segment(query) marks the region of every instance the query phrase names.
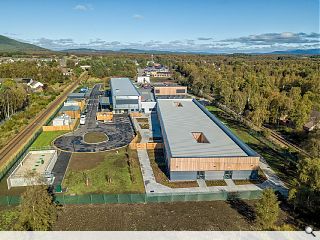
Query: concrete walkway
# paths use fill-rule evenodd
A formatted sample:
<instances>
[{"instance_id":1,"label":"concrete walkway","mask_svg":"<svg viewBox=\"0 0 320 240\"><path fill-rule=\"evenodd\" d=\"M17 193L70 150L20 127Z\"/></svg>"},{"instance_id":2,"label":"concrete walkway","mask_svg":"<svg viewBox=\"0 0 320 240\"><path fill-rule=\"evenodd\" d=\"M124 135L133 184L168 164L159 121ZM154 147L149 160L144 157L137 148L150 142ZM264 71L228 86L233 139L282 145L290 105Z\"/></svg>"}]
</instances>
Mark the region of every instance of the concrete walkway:
<instances>
[{"instance_id":1,"label":"concrete walkway","mask_svg":"<svg viewBox=\"0 0 320 240\"><path fill-rule=\"evenodd\" d=\"M232 187L236 187L236 186L232 179L224 179L225 183L226 181L227 186Z\"/></svg>"}]
</instances>

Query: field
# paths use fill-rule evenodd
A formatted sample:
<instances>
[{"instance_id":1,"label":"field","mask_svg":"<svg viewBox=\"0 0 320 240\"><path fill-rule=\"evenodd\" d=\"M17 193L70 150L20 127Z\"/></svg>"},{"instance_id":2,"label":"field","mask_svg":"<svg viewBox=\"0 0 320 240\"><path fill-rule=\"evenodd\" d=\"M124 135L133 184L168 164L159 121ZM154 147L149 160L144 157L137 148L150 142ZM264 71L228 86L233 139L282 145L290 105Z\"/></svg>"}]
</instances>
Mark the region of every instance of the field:
<instances>
[{"instance_id":1,"label":"field","mask_svg":"<svg viewBox=\"0 0 320 240\"><path fill-rule=\"evenodd\" d=\"M58 137L68 132L69 131L49 131L47 132L41 132L41 133L38 137L33 143L31 146L31 147L38 148L51 146L52 141Z\"/></svg>"},{"instance_id":2,"label":"field","mask_svg":"<svg viewBox=\"0 0 320 240\"><path fill-rule=\"evenodd\" d=\"M100 193L144 193L144 187L139 164L136 152L123 148L120 149L103 153L77 153L72 155L64 182L63 181L63 186L68 188L68 193L73 194Z\"/></svg>"},{"instance_id":3,"label":"field","mask_svg":"<svg viewBox=\"0 0 320 240\"><path fill-rule=\"evenodd\" d=\"M68 205L61 211L57 221L53 229L57 231L65 230L69 231L84 230L100 231L104 230L113 231L130 231L134 230L157 231L175 231L182 230L193 231L234 230L260 230L259 226L255 221L254 205L257 201L246 201L238 200L235 202L215 201L209 202L187 202L165 203L135 204L119 204L97 205ZM294 219L281 210L279 226Z\"/></svg>"}]
</instances>

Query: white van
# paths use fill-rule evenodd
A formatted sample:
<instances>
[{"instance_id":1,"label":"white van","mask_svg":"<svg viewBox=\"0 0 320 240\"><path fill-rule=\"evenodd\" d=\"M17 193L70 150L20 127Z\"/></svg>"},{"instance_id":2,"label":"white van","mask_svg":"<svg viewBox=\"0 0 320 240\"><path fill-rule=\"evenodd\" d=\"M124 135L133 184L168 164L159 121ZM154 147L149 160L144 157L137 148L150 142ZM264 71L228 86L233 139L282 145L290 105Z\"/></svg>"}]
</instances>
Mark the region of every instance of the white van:
<instances>
[{"instance_id":1,"label":"white van","mask_svg":"<svg viewBox=\"0 0 320 240\"><path fill-rule=\"evenodd\" d=\"M80 125L84 125L86 121L86 115L81 115L80 120Z\"/></svg>"}]
</instances>

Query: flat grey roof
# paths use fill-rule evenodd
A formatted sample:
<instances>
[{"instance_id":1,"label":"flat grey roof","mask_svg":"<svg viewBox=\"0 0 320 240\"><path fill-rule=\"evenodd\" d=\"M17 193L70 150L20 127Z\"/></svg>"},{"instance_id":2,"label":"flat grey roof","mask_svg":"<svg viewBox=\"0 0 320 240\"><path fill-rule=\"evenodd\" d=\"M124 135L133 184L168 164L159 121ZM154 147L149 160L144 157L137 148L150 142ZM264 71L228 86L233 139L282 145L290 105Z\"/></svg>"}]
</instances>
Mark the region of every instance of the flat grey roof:
<instances>
[{"instance_id":1,"label":"flat grey roof","mask_svg":"<svg viewBox=\"0 0 320 240\"><path fill-rule=\"evenodd\" d=\"M139 92L137 90L130 80L129 78L111 78L110 85L111 83L111 91L113 96L140 96Z\"/></svg>"},{"instance_id":2,"label":"flat grey roof","mask_svg":"<svg viewBox=\"0 0 320 240\"><path fill-rule=\"evenodd\" d=\"M80 110L80 107L78 106L70 105L68 106L63 106L60 111L60 112L63 111L75 111Z\"/></svg>"},{"instance_id":3,"label":"flat grey roof","mask_svg":"<svg viewBox=\"0 0 320 240\"><path fill-rule=\"evenodd\" d=\"M70 93L68 96L68 98L75 98L82 99L83 98L84 100L85 96L85 93Z\"/></svg>"},{"instance_id":4,"label":"flat grey roof","mask_svg":"<svg viewBox=\"0 0 320 240\"><path fill-rule=\"evenodd\" d=\"M163 136L168 142L170 148L165 150L170 152L171 157L227 157L256 156L258 155L235 136L218 120L201 106L196 100L190 99L157 99L159 109L158 113L162 122L162 126L166 136ZM209 143L198 143L193 136L192 132L200 132L204 134ZM182 103L181 107L177 107L177 103Z\"/></svg>"},{"instance_id":5,"label":"flat grey roof","mask_svg":"<svg viewBox=\"0 0 320 240\"><path fill-rule=\"evenodd\" d=\"M155 100L153 92L152 94L152 89L148 88L150 89L139 88L138 90L142 98L141 101L144 102L154 102Z\"/></svg>"}]
</instances>

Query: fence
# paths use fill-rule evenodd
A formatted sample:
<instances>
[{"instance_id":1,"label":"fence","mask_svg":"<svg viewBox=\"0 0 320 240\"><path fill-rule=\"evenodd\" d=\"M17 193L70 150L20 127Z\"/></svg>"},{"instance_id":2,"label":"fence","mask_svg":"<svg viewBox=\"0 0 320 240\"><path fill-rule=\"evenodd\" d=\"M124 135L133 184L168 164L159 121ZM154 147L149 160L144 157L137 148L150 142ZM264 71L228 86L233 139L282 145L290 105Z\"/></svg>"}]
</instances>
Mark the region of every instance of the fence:
<instances>
[{"instance_id":1,"label":"fence","mask_svg":"<svg viewBox=\"0 0 320 240\"><path fill-rule=\"evenodd\" d=\"M261 197L262 192L257 190L257 191L228 192L223 191L210 193L190 193L168 194L97 194L77 195L73 196L69 195L54 195L54 201L58 204L66 205L71 204L119 204L123 203L127 204L142 203L154 203L177 202L188 202L192 201L196 202L203 201L213 201L220 200L224 201L230 199L246 199L250 200L257 199ZM0 205L16 205L20 203L20 196L0 196Z\"/></svg>"},{"instance_id":2,"label":"fence","mask_svg":"<svg viewBox=\"0 0 320 240\"><path fill-rule=\"evenodd\" d=\"M33 135L29 140L23 147L13 158L8 164L1 168L0 173L0 180L6 176L8 174L21 162L25 155L26 155L27 151L35 140L41 133L42 132L42 128L40 128L37 132L33 134ZM60 109L63 105L63 102L54 112L45 123L44 125L48 125L56 115L59 111Z\"/></svg>"},{"instance_id":3,"label":"fence","mask_svg":"<svg viewBox=\"0 0 320 240\"><path fill-rule=\"evenodd\" d=\"M71 131L76 128L77 124L78 125L79 120L78 118L74 120L73 120L72 124L68 125L58 126L48 125L50 126L42 126L42 128L44 132L51 131Z\"/></svg>"},{"instance_id":4,"label":"fence","mask_svg":"<svg viewBox=\"0 0 320 240\"><path fill-rule=\"evenodd\" d=\"M155 143L151 142L145 143L139 143L131 142L129 145L130 149L138 149L136 150L145 149L149 150L158 149L163 149L163 143Z\"/></svg>"}]
</instances>

